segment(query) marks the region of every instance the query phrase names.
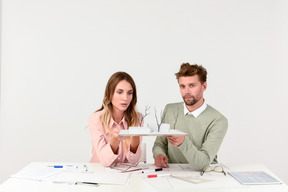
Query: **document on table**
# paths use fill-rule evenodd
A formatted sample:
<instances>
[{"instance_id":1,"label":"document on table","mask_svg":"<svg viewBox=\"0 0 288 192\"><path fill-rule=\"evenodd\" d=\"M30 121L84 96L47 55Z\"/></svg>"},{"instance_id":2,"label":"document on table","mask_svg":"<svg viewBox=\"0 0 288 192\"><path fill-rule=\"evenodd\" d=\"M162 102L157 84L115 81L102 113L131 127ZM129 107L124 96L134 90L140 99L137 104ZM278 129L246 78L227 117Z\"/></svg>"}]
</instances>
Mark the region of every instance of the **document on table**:
<instances>
[{"instance_id":1,"label":"document on table","mask_svg":"<svg viewBox=\"0 0 288 192\"><path fill-rule=\"evenodd\" d=\"M110 169L111 168L107 168L103 170L105 171L88 172L70 171L63 171L55 177L52 180L52 182L66 183L81 182L87 182L105 184L126 184L128 180L130 177L130 173L121 173L116 170Z\"/></svg>"},{"instance_id":2,"label":"document on table","mask_svg":"<svg viewBox=\"0 0 288 192\"><path fill-rule=\"evenodd\" d=\"M10 176L10 177L15 178L29 179L34 180L43 181L48 179L56 175L62 171L59 169L52 168L48 167L37 167L35 168L26 169L19 171L19 172L15 174Z\"/></svg>"},{"instance_id":3,"label":"document on table","mask_svg":"<svg viewBox=\"0 0 288 192\"><path fill-rule=\"evenodd\" d=\"M227 172L236 179L242 184L247 185L251 185L276 184L280 184L282 183L273 177L267 174L266 172L262 171L253 171L255 172L249 171L251 172L247 171L249 172Z\"/></svg>"},{"instance_id":4,"label":"document on table","mask_svg":"<svg viewBox=\"0 0 288 192\"><path fill-rule=\"evenodd\" d=\"M164 169L161 174L171 173L171 176L155 178L147 178L147 174L142 176L145 181L150 184L155 188L161 191L180 190L184 190L191 189L189 190L198 189L217 189L242 188L246 187L242 185L233 178L225 176L223 173L213 172L208 172L201 176L199 171L195 171L189 164L169 164L170 168Z\"/></svg>"}]
</instances>

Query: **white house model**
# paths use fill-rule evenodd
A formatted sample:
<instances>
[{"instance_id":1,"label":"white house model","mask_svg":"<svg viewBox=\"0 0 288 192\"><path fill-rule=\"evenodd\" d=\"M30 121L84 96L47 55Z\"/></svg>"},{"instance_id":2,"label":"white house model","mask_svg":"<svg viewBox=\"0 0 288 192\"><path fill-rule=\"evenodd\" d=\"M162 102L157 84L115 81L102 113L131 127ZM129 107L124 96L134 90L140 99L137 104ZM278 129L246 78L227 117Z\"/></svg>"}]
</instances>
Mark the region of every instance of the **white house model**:
<instances>
[{"instance_id":1,"label":"white house model","mask_svg":"<svg viewBox=\"0 0 288 192\"><path fill-rule=\"evenodd\" d=\"M148 127L129 127L129 134L147 134L154 133L158 132L158 128ZM159 134L160 133L169 133L170 131L170 124L164 123L163 122L160 126Z\"/></svg>"},{"instance_id":2,"label":"white house model","mask_svg":"<svg viewBox=\"0 0 288 192\"><path fill-rule=\"evenodd\" d=\"M181 131L175 130L175 125L177 121L178 116L178 112L176 116L175 115L175 120L174 129L170 129L170 124L164 123L162 123L163 118L165 117L165 112L162 116L162 112L161 114L162 118L159 122L157 116L158 115L155 115L156 119L157 126L148 126L147 124L147 127L129 127L129 129L127 130L122 130L119 132L119 136L159 136L183 135L187 135L187 133ZM138 124L142 124L143 120L149 113L147 113L150 107L148 106L145 107L145 112L139 120L140 123ZM158 114L157 113L156 108L155 110L155 114Z\"/></svg>"}]
</instances>

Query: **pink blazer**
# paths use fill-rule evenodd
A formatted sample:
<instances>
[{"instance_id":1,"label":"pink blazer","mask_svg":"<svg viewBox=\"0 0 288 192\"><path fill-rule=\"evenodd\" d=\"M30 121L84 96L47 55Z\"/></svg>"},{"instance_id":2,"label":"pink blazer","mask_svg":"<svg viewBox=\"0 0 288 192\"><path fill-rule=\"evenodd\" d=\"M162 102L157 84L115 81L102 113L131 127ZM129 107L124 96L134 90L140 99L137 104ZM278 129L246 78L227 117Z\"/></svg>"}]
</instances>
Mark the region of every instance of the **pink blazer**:
<instances>
[{"instance_id":1,"label":"pink blazer","mask_svg":"<svg viewBox=\"0 0 288 192\"><path fill-rule=\"evenodd\" d=\"M115 163L129 163L134 164L138 162L140 158L141 154L141 147L142 137L140 137L140 142L136 153L131 152L129 146L128 150L124 150L124 142L122 141L120 142L118 150L118 154L114 154L109 143L110 139L110 134L101 126L102 122L101 121L101 117L103 113L103 110L94 113L90 115L89 122L89 129L91 134L92 142L92 155L89 163L100 163L104 166L109 166ZM123 118L119 124L118 124L111 118L109 125L109 130L117 129L121 130L124 129L128 129L127 123Z\"/></svg>"}]
</instances>

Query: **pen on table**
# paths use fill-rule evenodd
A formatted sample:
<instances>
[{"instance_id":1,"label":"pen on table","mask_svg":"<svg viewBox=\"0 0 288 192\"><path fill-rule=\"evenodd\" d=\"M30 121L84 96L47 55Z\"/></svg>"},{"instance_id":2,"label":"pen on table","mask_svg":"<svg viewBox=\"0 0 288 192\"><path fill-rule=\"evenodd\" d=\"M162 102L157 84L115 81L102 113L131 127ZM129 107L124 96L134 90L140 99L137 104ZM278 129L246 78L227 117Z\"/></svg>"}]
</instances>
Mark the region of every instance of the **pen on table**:
<instances>
[{"instance_id":1,"label":"pen on table","mask_svg":"<svg viewBox=\"0 0 288 192\"><path fill-rule=\"evenodd\" d=\"M78 168L78 166L74 165L50 165L47 167L58 168Z\"/></svg>"},{"instance_id":2,"label":"pen on table","mask_svg":"<svg viewBox=\"0 0 288 192\"><path fill-rule=\"evenodd\" d=\"M99 184L98 183L90 182L73 182L59 181L53 181L53 183L58 184L62 184L77 185L90 185L99 186Z\"/></svg>"},{"instance_id":3,"label":"pen on table","mask_svg":"<svg viewBox=\"0 0 288 192\"><path fill-rule=\"evenodd\" d=\"M142 173L146 173L153 172L162 171L164 169L160 168L156 168L158 169L148 170L142 171Z\"/></svg>"},{"instance_id":4,"label":"pen on table","mask_svg":"<svg viewBox=\"0 0 288 192\"><path fill-rule=\"evenodd\" d=\"M147 175L148 178L153 178L160 177L171 176L170 172L169 174L157 174L159 175L155 174L151 175Z\"/></svg>"},{"instance_id":5,"label":"pen on table","mask_svg":"<svg viewBox=\"0 0 288 192\"><path fill-rule=\"evenodd\" d=\"M84 166L86 172L88 172L88 168L86 164Z\"/></svg>"},{"instance_id":6,"label":"pen on table","mask_svg":"<svg viewBox=\"0 0 288 192\"><path fill-rule=\"evenodd\" d=\"M83 185L81 184L87 185L91 185L98 186L98 183L90 182L75 182L75 185Z\"/></svg>"},{"instance_id":7,"label":"pen on table","mask_svg":"<svg viewBox=\"0 0 288 192\"><path fill-rule=\"evenodd\" d=\"M136 171L142 170L144 168L136 168L138 169L126 170L121 171L121 173L131 172Z\"/></svg>"}]
</instances>

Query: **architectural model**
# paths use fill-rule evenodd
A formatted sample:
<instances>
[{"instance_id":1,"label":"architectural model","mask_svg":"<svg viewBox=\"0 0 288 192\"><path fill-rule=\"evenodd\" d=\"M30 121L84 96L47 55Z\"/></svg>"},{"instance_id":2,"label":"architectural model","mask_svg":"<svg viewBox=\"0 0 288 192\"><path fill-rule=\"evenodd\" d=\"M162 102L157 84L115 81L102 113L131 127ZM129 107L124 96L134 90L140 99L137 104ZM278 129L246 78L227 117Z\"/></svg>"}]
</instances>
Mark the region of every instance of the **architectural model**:
<instances>
[{"instance_id":1,"label":"architectural model","mask_svg":"<svg viewBox=\"0 0 288 192\"><path fill-rule=\"evenodd\" d=\"M170 129L170 124L164 123L162 123L166 113L162 114L162 111L160 115L162 116L162 117L160 122L159 122L156 109L155 110L155 115L157 126L158 127L145 126L147 127L129 127L129 129L127 130L122 130L120 131L119 136L162 136L183 135L187 135L189 134L176 130L175 131L175 126L177 122L179 110L178 110L176 115L175 113L175 121L173 129ZM148 111L151 108L148 106L145 107L145 112L139 120L141 126L145 117L149 114Z\"/></svg>"},{"instance_id":2,"label":"architectural model","mask_svg":"<svg viewBox=\"0 0 288 192\"><path fill-rule=\"evenodd\" d=\"M176 130L172 130L170 129L170 125L165 123L162 123L160 127L159 132L157 127L129 127L129 129L127 130L121 130L119 134L119 136L159 136L163 135L161 136L183 135L187 135L186 133Z\"/></svg>"}]
</instances>

